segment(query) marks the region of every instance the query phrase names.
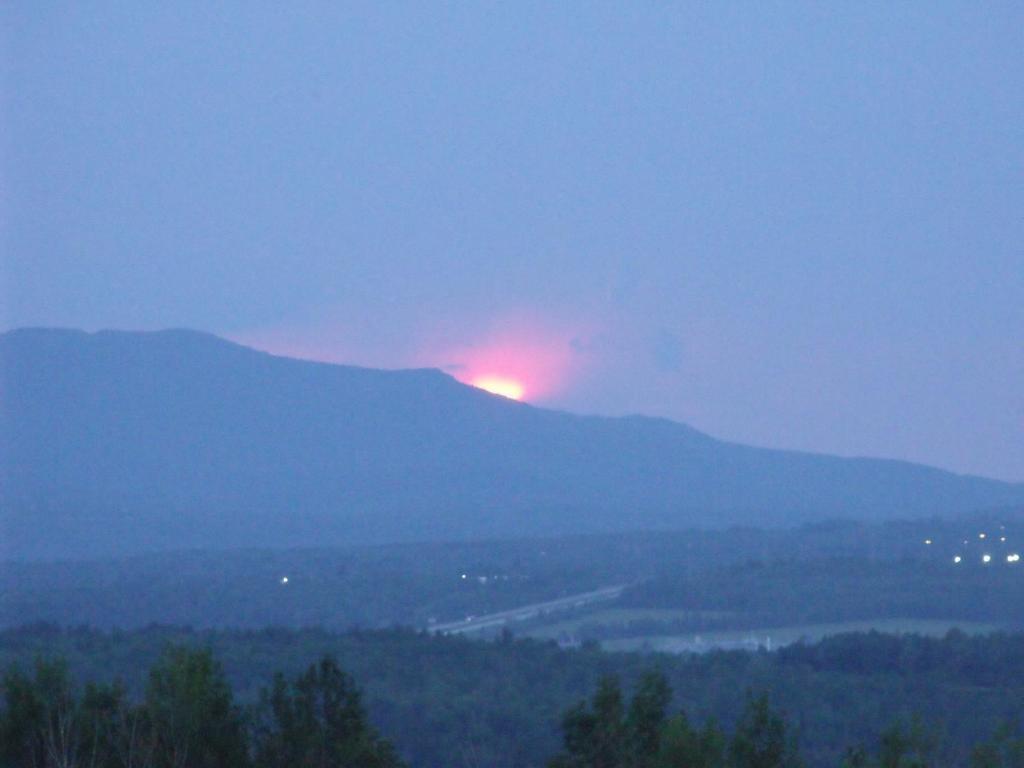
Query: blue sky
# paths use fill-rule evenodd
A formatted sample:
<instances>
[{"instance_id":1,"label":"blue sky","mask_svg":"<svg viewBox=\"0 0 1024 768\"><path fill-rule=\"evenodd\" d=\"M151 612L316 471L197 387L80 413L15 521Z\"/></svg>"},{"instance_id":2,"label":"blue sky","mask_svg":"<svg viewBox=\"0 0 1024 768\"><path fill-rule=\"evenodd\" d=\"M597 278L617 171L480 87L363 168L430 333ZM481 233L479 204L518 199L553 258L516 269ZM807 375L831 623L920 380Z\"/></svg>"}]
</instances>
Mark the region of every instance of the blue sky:
<instances>
[{"instance_id":1,"label":"blue sky","mask_svg":"<svg viewBox=\"0 0 1024 768\"><path fill-rule=\"evenodd\" d=\"M962 471L1024 481L1024 7L1017 3L287 3L10 3L2 5L2 245L0 326L50 325L88 328L200 328L283 353L378 366L437 365L463 378L481 371L525 378L528 400L581 412L667 415L724 438L776 447L911 459Z\"/></svg>"}]
</instances>

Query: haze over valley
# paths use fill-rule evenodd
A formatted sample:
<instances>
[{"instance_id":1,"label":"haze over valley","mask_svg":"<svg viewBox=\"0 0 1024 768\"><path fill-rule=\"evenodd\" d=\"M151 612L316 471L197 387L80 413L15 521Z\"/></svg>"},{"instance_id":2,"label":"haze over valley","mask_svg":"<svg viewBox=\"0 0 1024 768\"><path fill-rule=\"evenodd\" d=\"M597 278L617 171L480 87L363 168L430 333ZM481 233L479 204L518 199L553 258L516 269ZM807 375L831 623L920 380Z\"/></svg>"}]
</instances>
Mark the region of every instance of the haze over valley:
<instances>
[{"instance_id":1,"label":"haze over valley","mask_svg":"<svg viewBox=\"0 0 1024 768\"><path fill-rule=\"evenodd\" d=\"M1024 3L849 3L441 2L55 2L0 2L0 768L1021 768L1024 764L1024 72Z\"/></svg>"}]
</instances>

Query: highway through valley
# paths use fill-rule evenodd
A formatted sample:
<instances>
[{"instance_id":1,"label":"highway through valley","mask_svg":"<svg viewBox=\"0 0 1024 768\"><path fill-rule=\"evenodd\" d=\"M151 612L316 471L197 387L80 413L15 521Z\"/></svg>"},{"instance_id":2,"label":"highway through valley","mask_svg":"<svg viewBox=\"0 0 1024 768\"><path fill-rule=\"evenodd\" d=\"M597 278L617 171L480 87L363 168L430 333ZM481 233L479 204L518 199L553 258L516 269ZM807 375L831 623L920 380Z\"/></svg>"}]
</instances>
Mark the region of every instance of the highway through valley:
<instances>
[{"instance_id":1,"label":"highway through valley","mask_svg":"<svg viewBox=\"0 0 1024 768\"><path fill-rule=\"evenodd\" d=\"M588 592L579 593L549 601L532 604L509 610L478 616L468 617L463 620L431 625L429 631L440 634L465 634L499 627L549 614L586 606L594 603L615 600L620 596L627 585L615 585Z\"/></svg>"}]
</instances>

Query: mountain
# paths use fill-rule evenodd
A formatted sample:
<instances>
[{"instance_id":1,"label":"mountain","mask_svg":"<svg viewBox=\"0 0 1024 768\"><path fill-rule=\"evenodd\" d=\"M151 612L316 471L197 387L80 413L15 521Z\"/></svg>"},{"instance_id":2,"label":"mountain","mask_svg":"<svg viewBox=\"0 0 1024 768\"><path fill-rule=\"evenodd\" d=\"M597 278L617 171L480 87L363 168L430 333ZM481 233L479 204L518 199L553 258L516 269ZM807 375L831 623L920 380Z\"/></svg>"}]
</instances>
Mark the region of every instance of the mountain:
<instances>
[{"instance_id":1,"label":"mountain","mask_svg":"<svg viewBox=\"0 0 1024 768\"><path fill-rule=\"evenodd\" d=\"M281 358L191 330L143 333L24 329L0 334L0 558L83 557L188 547L214 548L484 538L746 524L776 525L839 517L863 519L943 515L1024 502L1024 487L896 461L845 458L754 448L719 441L682 424L645 417L608 418L573 415L514 402L465 385L436 370L383 371Z\"/></svg>"}]
</instances>

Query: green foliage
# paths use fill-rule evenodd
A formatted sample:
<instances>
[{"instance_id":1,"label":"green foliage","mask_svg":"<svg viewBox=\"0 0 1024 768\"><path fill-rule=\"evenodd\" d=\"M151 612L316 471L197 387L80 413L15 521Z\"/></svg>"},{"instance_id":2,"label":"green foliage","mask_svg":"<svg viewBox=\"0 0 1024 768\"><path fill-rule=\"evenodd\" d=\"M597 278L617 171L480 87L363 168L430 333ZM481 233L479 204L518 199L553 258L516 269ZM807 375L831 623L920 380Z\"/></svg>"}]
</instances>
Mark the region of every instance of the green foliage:
<instances>
[{"instance_id":1,"label":"green foliage","mask_svg":"<svg viewBox=\"0 0 1024 768\"><path fill-rule=\"evenodd\" d=\"M1004 723L994 733L992 739L976 744L972 750L971 759L971 768L1024 768L1024 737L1015 723Z\"/></svg>"},{"instance_id":2,"label":"green foliage","mask_svg":"<svg viewBox=\"0 0 1024 768\"><path fill-rule=\"evenodd\" d=\"M866 749L861 745L849 748L841 764L842 768L927 768L937 763L935 756L936 735L933 729L926 724L918 717L913 717L908 728L899 720L893 722L881 732L879 737L877 761L872 761ZM973 753L983 761L991 756L982 743L974 747ZM981 765L991 765L984 761Z\"/></svg>"},{"instance_id":3,"label":"green foliage","mask_svg":"<svg viewBox=\"0 0 1024 768\"><path fill-rule=\"evenodd\" d=\"M566 713L562 723L565 750L551 762L552 768L621 768L625 765L627 725L624 721L623 701L618 679L611 677L603 677L589 705L585 702L581 702Z\"/></svg>"},{"instance_id":4,"label":"green foliage","mask_svg":"<svg viewBox=\"0 0 1024 768\"><path fill-rule=\"evenodd\" d=\"M727 737L714 720L709 720L701 730L693 728L685 714L682 712L668 719L662 732L660 745L654 765L658 768L719 768L725 765Z\"/></svg>"},{"instance_id":5,"label":"green foliage","mask_svg":"<svg viewBox=\"0 0 1024 768\"><path fill-rule=\"evenodd\" d=\"M861 744L856 746L848 747L840 764L840 768L868 768L871 764L867 751Z\"/></svg>"},{"instance_id":6,"label":"green foliage","mask_svg":"<svg viewBox=\"0 0 1024 768\"><path fill-rule=\"evenodd\" d=\"M909 726L905 726L901 721L895 721L882 732L879 739L877 761L872 761L863 745L849 749L842 764L842 768L926 768L942 763L936 757L936 735L933 729L916 717L911 719ZM1006 723L997 728L990 739L976 743L971 749L969 764L972 768L1024 768L1024 738L1019 733L1015 724Z\"/></svg>"},{"instance_id":7,"label":"green foliage","mask_svg":"<svg viewBox=\"0 0 1024 768\"><path fill-rule=\"evenodd\" d=\"M241 768L248 764L244 726L241 712L234 704L231 690L220 667L209 650L195 650L182 646L171 646L151 670L144 705L145 720L152 744L155 768Z\"/></svg>"},{"instance_id":8,"label":"green foliage","mask_svg":"<svg viewBox=\"0 0 1024 768\"><path fill-rule=\"evenodd\" d=\"M262 692L262 719L255 732L256 768L290 768L295 765L310 768L339 768L346 766L365 768L396 768L401 764L389 743L380 739L367 721L360 694L350 677L341 670L334 659L326 656L319 664L311 666L290 685L281 674L276 675L271 690Z\"/></svg>"},{"instance_id":9,"label":"green foliage","mask_svg":"<svg viewBox=\"0 0 1024 768\"><path fill-rule=\"evenodd\" d=\"M923 768L925 764L919 755L915 754L914 746L911 739L903 730L899 724L895 723L883 732L880 739L878 768Z\"/></svg>"},{"instance_id":10,"label":"green foliage","mask_svg":"<svg viewBox=\"0 0 1024 768\"><path fill-rule=\"evenodd\" d=\"M625 724L626 738L626 764L632 768L653 768L659 754L667 710L672 698L672 691L664 675L654 672L648 672L640 679L631 702Z\"/></svg>"},{"instance_id":11,"label":"green foliage","mask_svg":"<svg viewBox=\"0 0 1024 768\"><path fill-rule=\"evenodd\" d=\"M64 745L59 743L63 730L62 726L70 717L68 703L70 696L66 664L40 658L36 661L34 677L26 675L16 668L9 671L3 681L5 705L1 731L2 737L2 755L5 766L27 765L46 765L47 754L58 751L65 752Z\"/></svg>"},{"instance_id":12,"label":"green foliage","mask_svg":"<svg viewBox=\"0 0 1024 768\"><path fill-rule=\"evenodd\" d=\"M293 768L402 768L391 746L368 725L358 689L332 658L326 658L289 685L280 674L251 722L234 702L232 690L210 650L171 644L151 667L143 701L130 704L121 685L89 683L79 696L63 660L37 659L32 676L13 668L2 679L3 706L0 710L0 768L249 768Z\"/></svg>"},{"instance_id":13,"label":"green foliage","mask_svg":"<svg viewBox=\"0 0 1024 768\"><path fill-rule=\"evenodd\" d=\"M14 668L3 679L4 707L0 727L0 764L7 766L33 766L61 768L68 766L86 766L99 768L113 764L113 745L110 730L106 725L112 712L120 706L121 691L117 687L90 684L80 700L71 681L66 661L38 657L31 677Z\"/></svg>"},{"instance_id":14,"label":"green foliage","mask_svg":"<svg viewBox=\"0 0 1024 768\"><path fill-rule=\"evenodd\" d=\"M122 758L126 750L121 738L122 724L132 722L134 716L127 702L123 687L118 683L109 684L90 682L86 685L79 704L80 720L79 725L85 748L85 759L78 764L95 768L119 768L126 763ZM127 761L128 765L135 765L133 761Z\"/></svg>"},{"instance_id":15,"label":"green foliage","mask_svg":"<svg viewBox=\"0 0 1024 768\"><path fill-rule=\"evenodd\" d=\"M590 703L581 702L569 710L563 720L564 750L549 762L549 768L798 768L801 764L793 744L787 737L785 720L769 708L766 696L748 697L747 705L731 739L727 738L714 721L709 721L701 731L692 728L684 712L667 719L666 714L672 698L672 691L662 673L648 672L639 681L625 719L619 682L610 676L602 678Z\"/></svg>"},{"instance_id":16,"label":"green foliage","mask_svg":"<svg viewBox=\"0 0 1024 768\"><path fill-rule=\"evenodd\" d=\"M615 677L602 677L590 703L582 701L568 711L561 722L565 749L550 762L551 768L661 768L667 766L689 746L680 732L680 722L666 723L666 716L673 692L663 674L648 671L638 681L628 712L624 712L623 693Z\"/></svg>"},{"instance_id":17,"label":"green foliage","mask_svg":"<svg viewBox=\"0 0 1024 768\"><path fill-rule=\"evenodd\" d=\"M258 713L261 689L271 688L275 670L282 672L290 688L308 670L310 661L330 655L363 686L367 719L392 740L403 759L416 768L451 765L460 768L535 768L562 748L561 715L576 702L586 699L584 711L592 714L591 699L602 676L616 676L627 695L622 703L623 740L633 739L631 696L641 691L644 674L654 666L676 693L667 711L659 752L687 755L684 765L721 766L728 755L727 746L716 751L712 720L722 724L717 736L732 735L747 704L745 690L768 691L773 706L788 714L787 736L799 732L801 755L810 767L876 764L880 734L896 720L910 727L909 713L926 712L933 765L969 765L973 747L993 739L994 729L1008 718L1024 717L1024 635L967 636L955 632L944 638L851 635L770 653L718 652L677 657L603 653L594 648L566 651L554 644L511 638L492 643L399 630L334 633L318 630L208 631L162 627L130 632L101 633L93 630L34 627L0 632L0 670L16 664L31 675L35 658L41 654L65 656L77 680L122 680L125 687L114 751L145 756L149 733L143 704L149 684L148 669L158 662L167 644L210 648L221 663L239 705L257 709L256 723L272 723L267 712ZM1014 731L998 746L1004 765L1024 768L1006 757L1018 732ZM862 667L859 657L880 659L878 669ZM847 748L864 744L861 757ZM681 708L689 716L685 724L677 718ZM658 766L679 764L666 757ZM32 764L18 760L13 768Z\"/></svg>"},{"instance_id":18,"label":"green foliage","mask_svg":"<svg viewBox=\"0 0 1024 768\"><path fill-rule=\"evenodd\" d=\"M748 696L747 704L729 746L730 765L734 768L795 768L800 765L794 745L787 739L786 724L783 717L769 708L767 695L763 694L756 697Z\"/></svg>"}]
</instances>

